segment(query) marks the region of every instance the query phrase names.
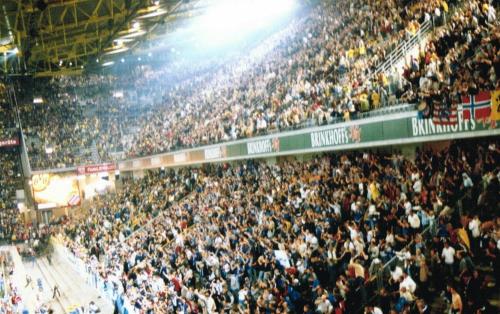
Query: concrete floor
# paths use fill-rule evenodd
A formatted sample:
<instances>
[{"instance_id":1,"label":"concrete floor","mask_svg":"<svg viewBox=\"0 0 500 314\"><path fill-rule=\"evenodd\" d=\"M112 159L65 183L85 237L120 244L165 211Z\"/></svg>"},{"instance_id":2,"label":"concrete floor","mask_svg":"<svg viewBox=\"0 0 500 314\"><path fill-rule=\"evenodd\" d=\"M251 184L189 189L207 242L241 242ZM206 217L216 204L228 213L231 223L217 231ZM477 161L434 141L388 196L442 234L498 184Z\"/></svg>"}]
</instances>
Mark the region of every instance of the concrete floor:
<instances>
[{"instance_id":1,"label":"concrete floor","mask_svg":"<svg viewBox=\"0 0 500 314\"><path fill-rule=\"evenodd\" d=\"M96 289L90 286L85 278L75 270L68 260L56 254L51 257L51 264L45 257L36 259L34 263L24 261L22 266L25 270L25 274L30 276L32 280L30 285L26 286L26 279L21 283L25 290L25 294L24 298L28 301L27 306L31 313L42 304L52 308L55 314L60 314L69 313L77 307L88 307L90 301L94 301L99 307L102 313L113 313L113 305L107 300L101 297ZM56 284L60 292L60 296L53 298L53 289Z\"/></svg>"}]
</instances>

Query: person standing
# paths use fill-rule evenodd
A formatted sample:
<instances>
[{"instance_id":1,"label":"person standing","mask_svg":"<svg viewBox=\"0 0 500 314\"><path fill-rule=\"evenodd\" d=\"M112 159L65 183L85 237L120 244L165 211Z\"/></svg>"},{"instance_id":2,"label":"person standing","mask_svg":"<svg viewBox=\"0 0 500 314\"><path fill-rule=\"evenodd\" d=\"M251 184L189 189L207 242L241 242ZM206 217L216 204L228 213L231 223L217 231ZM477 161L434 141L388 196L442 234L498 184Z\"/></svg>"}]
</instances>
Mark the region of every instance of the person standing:
<instances>
[{"instance_id":1,"label":"person standing","mask_svg":"<svg viewBox=\"0 0 500 314\"><path fill-rule=\"evenodd\" d=\"M53 299L57 298L56 297L57 294L57 297L60 297L60 292L58 287L57 284L55 284L53 290Z\"/></svg>"},{"instance_id":2,"label":"person standing","mask_svg":"<svg viewBox=\"0 0 500 314\"><path fill-rule=\"evenodd\" d=\"M480 238L481 232L480 233L481 222L478 216L479 215L475 215L468 225L468 228L472 236L471 239L471 249L472 253L476 256L478 256Z\"/></svg>"},{"instance_id":3,"label":"person standing","mask_svg":"<svg viewBox=\"0 0 500 314\"><path fill-rule=\"evenodd\" d=\"M443 248L441 256L442 256L444 260L446 276L450 279L453 279L454 273L454 269L455 249L451 246L449 244L447 240L444 244L444 248Z\"/></svg>"},{"instance_id":4,"label":"person standing","mask_svg":"<svg viewBox=\"0 0 500 314\"><path fill-rule=\"evenodd\" d=\"M460 295L453 286L449 286L448 289L451 295L451 305L450 313L453 314L461 314L463 310L463 308L462 299Z\"/></svg>"}]
</instances>

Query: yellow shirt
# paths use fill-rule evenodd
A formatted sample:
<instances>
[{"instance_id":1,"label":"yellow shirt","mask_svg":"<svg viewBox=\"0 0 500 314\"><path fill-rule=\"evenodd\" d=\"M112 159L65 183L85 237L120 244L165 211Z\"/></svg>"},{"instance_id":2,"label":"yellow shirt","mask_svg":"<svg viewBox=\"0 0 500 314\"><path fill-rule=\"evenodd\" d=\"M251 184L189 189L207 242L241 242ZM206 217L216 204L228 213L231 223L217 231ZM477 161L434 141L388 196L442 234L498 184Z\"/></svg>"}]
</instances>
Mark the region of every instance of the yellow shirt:
<instances>
[{"instance_id":1,"label":"yellow shirt","mask_svg":"<svg viewBox=\"0 0 500 314\"><path fill-rule=\"evenodd\" d=\"M354 51L353 49L349 49L347 52L347 57L349 58L353 58L354 56Z\"/></svg>"},{"instance_id":2,"label":"yellow shirt","mask_svg":"<svg viewBox=\"0 0 500 314\"><path fill-rule=\"evenodd\" d=\"M377 200L380 194L376 185L373 181L369 186L371 194L371 198L375 201Z\"/></svg>"},{"instance_id":3,"label":"yellow shirt","mask_svg":"<svg viewBox=\"0 0 500 314\"><path fill-rule=\"evenodd\" d=\"M443 11L447 13L449 9L446 1L442 1L441 3L443 8Z\"/></svg>"},{"instance_id":4,"label":"yellow shirt","mask_svg":"<svg viewBox=\"0 0 500 314\"><path fill-rule=\"evenodd\" d=\"M365 55L366 53L366 49L364 45L360 45L359 50L359 55Z\"/></svg>"},{"instance_id":5,"label":"yellow shirt","mask_svg":"<svg viewBox=\"0 0 500 314\"><path fill-rule=\"evenodd\" d=\"M373 92L371 96L372 103L374 107L378 107L380 104L380 96L377 92Z\"/></svg>"}]
</instances>

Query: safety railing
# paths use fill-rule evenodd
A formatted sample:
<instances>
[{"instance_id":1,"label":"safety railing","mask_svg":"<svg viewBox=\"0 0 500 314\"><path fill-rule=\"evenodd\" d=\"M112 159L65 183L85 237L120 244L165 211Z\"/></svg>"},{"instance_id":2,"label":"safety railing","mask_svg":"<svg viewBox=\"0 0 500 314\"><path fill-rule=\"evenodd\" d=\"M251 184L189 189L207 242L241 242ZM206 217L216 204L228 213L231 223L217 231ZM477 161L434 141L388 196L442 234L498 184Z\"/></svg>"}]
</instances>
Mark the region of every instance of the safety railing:
<instances>
[{"instance_id":1,"label":"safety railing","mask_svg":"<svg viewBox=\"0 0 500 314\"><path fill-rule=\"evenodd\" d=\"M404 259L397 253L382 265L378 270L365 284L365 288L367 296L367 303L369 304L374 302L380 297L380 293L387 285L388 280L391 274L391 270L396 266L400 265L404 265ZM430 220L429 223L423 230L420 234L421 236L422 243L424 243L431 239L437 232L437 226L435 220ZM409 250L412 245L416 242L413 240L405 246L403 250ZM357 312L359 313L363 313L365 304L362 304Z\"/></svg>"},{"instance_id":2,"label":"safety railing","mask_svg":"<svg viewBox=\"0 0 500 314\"><path fill-rule=\"evenodd\" d=\"M68 260L76 271L86 279L87 284L97 290L100 295L113 304L114 304L116 312L121 314L126 313L133 314L137 312L130 303L124 293L124 291L120 281L113 281L107 278L102 277L98 270L93 269L90 262L86 261L78 254L73 252L63 245L55 245L57 253Z\"/></svg>"},{"instance_id":3,"label":"safety railing","mask_svg":"<svg viewBox=\"0 0 500 314\"><path fill-rule=\"evenodd\" d=\"M377 66L377 68L373 71L372 75L377 75L381 73L385 73L389 71L394 68L397 63L408 54L410 50L417 46L422 40L432 29L432 23L430 19L421 24L419 29L412 37L407 40L402 41L385 59L385 62Z\"/></svg>"}]
</instances>

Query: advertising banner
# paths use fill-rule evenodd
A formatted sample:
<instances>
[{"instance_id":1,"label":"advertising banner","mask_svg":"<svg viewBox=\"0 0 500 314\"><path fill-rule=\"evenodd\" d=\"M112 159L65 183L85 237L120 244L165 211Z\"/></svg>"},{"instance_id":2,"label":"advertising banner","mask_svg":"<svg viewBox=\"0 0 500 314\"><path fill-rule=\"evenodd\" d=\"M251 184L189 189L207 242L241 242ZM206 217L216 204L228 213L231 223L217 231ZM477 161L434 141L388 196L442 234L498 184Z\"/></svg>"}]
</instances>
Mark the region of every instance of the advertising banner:
<instances>
[{"instance_id":1,"label":"advertising banner","mask_svg":"<svg viewBox=\"0 0 500 314\"><path fill-rule=\"evenodd\" d=\"M317 151L330 151L399 144L414 142L424 142L442 140L495 135L500 135L500 125L493 119L484 119L480 120L464 115L464 111L460 110L454 123L446 124L434 123L433 117L425 118L420 118L416 111L377 117L371 119L355 120L347 122L286 132L216 145L153 156L145 159L138 159L121 162L120 169L125 170L138 169L150 165L154 166L154 162L146 163L142 161L163 158L162 166L172 166L189 162L219 161L249 158L258 158L290 154L313 153Z\"/></svg>"},{"instance_id":2,"label":"advertising banner","mask_svg":"<svg viewBox=\"0 0 500 314\"><path fill-rule=\"evenodd\" d=\"M39 206L39 208L50 208L72 206L80 205L81 201L77 178L73 175L67 176L63 176L55 174L40 174L32 176L31 184L33 191L35 201Z\"/></svg>"},{"instance_id":3,"label":"advertising banner","mask_svg":"<svg viewBox=\"0 0 500 314\"><path fill-rule=\"evenodd\" d=\"M0 139L0 147L5 147L18 146L19 144L19 139L17 138L13 138L9 139Z\"/></svg>"},{"instance_id":4,"label":"advertising banner","mask_svg":"<svg viewBox=\"0 0 500 314\"><path fill-rule=\"evenodd\" d=\"M90 165L77 167L77 171L78 175L83 175L96 173L113 171L117 169L116 164L112 163L107 163L109 164L94 165Z\"/></svg>"}]
</instances>

